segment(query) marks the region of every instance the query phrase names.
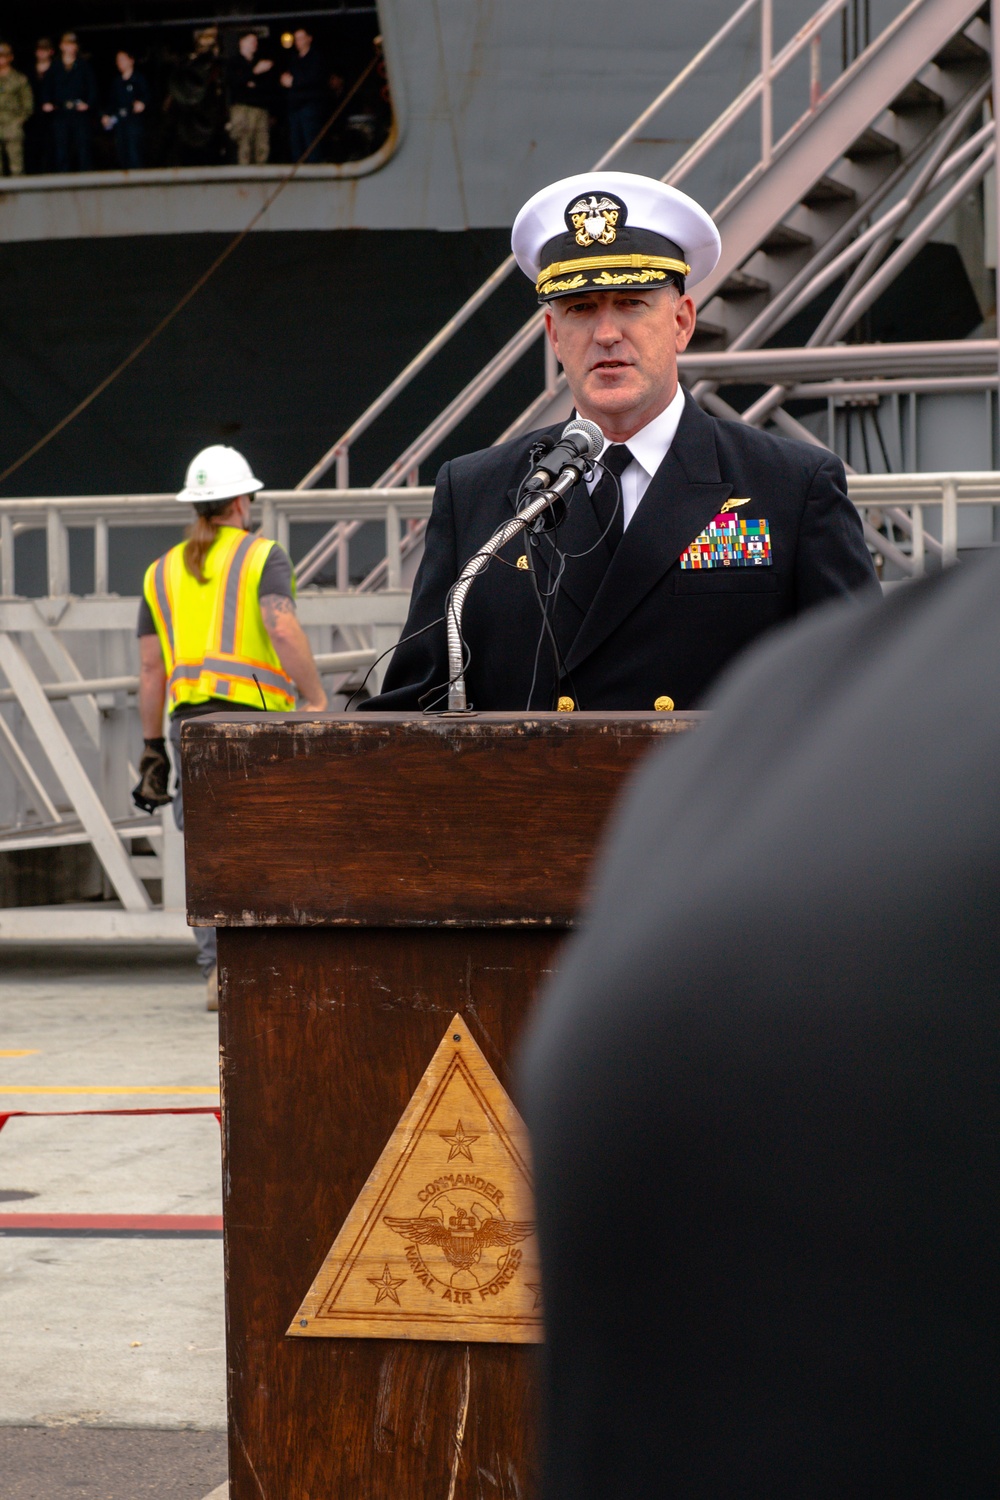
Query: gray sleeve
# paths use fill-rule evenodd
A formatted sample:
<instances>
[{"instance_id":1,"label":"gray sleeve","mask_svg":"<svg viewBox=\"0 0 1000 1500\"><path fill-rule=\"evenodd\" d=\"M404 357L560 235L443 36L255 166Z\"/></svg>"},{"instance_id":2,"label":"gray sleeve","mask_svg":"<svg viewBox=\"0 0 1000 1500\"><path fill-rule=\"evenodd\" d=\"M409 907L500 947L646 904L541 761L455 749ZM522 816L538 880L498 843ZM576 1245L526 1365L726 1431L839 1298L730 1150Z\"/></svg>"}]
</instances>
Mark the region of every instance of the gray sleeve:
<instances>
[{"instance_id":1,"label":"gray sleeve","mask_svg":"<svg viewBox=\"0 0 1000 1500\"><path fill-rule=\"evenodd\" d=\"M140 600L136 633L138 637L153 635L157 634L156 628L151 609L145 597Z\"/></svg>"},{"instance_id":2,"label":"gray sleeve","mask_svg":"<svg viewBox=\"0 0 1000 1500\"><path fill-rule=\"evenodd\" d=\"M289 556L280 545L274 544L266 560L262 571L258 588L258 599L268 595L276 595L293 599L292 578L292 568Z\"/></svg>"}]
</instances>

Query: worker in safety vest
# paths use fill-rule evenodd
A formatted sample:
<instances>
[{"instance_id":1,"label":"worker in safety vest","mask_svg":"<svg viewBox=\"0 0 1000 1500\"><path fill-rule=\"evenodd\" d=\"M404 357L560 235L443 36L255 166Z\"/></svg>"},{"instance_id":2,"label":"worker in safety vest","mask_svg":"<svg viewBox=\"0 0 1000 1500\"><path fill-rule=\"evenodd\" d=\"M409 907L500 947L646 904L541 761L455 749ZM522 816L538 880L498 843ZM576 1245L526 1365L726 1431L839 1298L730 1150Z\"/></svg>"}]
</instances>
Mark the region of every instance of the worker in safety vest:
<instances>
[{"instance_id":1,"label":"worker in safety vest","mask_svg":"<svg viewBox=\"0 0 1000 1500\"><path fill-rule=\"evenodd\" d=\"M184 542L170 549L147 569L139 615L140 682L139 703L144 745L133 802L148 813L172 800L177 827L184 827L180 768L180 733L184 720L205 713L294 709L296 688L306 710L325 710L327 701L307 638L296 615L294 578L289 557L280 545L250 532L251 501L263 483L255 478L244 456L230 447L215 445L202 450L191 462L179 500L192 502L197 516ZM215 928L195 928L199 968L207 980L208 1009L218 1009ZM164 706L169 708L169 734L178 778L175 798L169 794L169 763L163 731Z\"/></svg>"}]
</instances>

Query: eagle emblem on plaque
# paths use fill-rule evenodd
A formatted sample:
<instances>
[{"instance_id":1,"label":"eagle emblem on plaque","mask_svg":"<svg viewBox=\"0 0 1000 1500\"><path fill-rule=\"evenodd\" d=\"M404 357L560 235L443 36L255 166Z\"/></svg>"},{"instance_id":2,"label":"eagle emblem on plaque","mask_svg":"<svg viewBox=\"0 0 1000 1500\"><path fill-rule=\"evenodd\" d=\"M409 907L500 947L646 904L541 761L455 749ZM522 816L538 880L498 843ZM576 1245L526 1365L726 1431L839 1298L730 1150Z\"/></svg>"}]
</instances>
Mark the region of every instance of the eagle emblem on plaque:
<instances>
[{"instance_id":1,"label":"eagle emblem on plaque","mask_svg":"<svg viewBox=\"0 0 1000 1500\"><path fill-rule=\"evenodd\" d=\"M597 243L609 245L615 242L622 205L609 197L592 194L575 201L566 212L574 231L577 244L584 248Z\"/></svg>"},{"instance_id":2,"label":"eagle emblem on plaque","mask_svg":"<svg viewBox=\"0 0 1000 1500\"><path fill-rule=\"evenodd\" d=\"M431 1339L467 1342L538 1343L542 1337L540 1256L535 1223L528 1137L522 1120L461 1015L456 1013L426 1068L400 1120L350 1210L287 1331L289 1337L349 1337Z\"/></svg>"},{"instance_id":3,"label":"eagle emblem on plaque","mask_svg":"<svg viewBox=\"0 0 1000 1500\"><path fill-rule=\"evenodd\" d=\"M386 1225L410 1244L406 1258L417 1274L422 1270L447 1287L466 1289L489 1287L495 1280L506 1286L520 1262L520 1255L506 1254L510 1247L534 1234L535 1222L509 1222L476 1200L473 1194L452 1189L444 1192L426 1208L421 1216L408 1218L385 1217ZM483 1254L493 1248L499 1248L502 1254L482 1265ZM468 1198L467 1207L460 1201L460 1197ZM416 1247L426 1247L422 1255Z\"/></svg>"}]
</instances>

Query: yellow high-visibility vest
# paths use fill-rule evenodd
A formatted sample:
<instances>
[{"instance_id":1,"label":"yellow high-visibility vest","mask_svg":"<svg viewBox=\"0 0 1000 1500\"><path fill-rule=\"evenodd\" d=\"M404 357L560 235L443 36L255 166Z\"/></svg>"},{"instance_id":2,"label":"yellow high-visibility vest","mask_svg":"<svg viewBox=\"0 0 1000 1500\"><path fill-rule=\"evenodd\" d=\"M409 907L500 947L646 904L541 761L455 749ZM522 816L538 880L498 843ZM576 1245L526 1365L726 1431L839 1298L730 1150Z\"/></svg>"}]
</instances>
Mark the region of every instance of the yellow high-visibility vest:
<instances>
[{"instance_id":1,"label":"yellow high-visibility vest","mask_svg":"<svg viewBox=\"0 0 1000 1500\"><path fill-rule=\"evenodd\" d=\"M144 578L144 595L152 613L166 664L170 712L182 704L197 704L216 698L261 708L261 692L267 709L290 710L295 707L294 686L282 667L266 629L259 606L258 589L263 568L274 542L229 526L221 526L204 562L205 584L198 583L183 564L183 543L174 547L149 567Z\"/></svg>"}]
</instances>

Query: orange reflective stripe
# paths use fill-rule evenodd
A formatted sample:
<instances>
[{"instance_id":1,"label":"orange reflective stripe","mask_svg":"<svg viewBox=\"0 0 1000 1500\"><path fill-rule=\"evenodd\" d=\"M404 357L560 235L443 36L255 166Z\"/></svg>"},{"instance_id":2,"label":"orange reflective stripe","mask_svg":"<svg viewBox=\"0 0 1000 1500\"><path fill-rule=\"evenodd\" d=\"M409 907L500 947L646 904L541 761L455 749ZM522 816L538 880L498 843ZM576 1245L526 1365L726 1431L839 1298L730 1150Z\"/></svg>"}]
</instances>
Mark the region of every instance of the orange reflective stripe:
<instances>
[{"instance_id":1,"label":"orange reflective stripe","mask_svg":"<svg viewBox=\"0 0 1000 1500\"><path fill-rule=\"evenodd\" d=\"M234 660L206 654L202 664L205 669L219 675L252 683L254 673L262 684L290 694L291 680L287 675L268 666L245 658Z\"/></svg>"}]
</instances>

